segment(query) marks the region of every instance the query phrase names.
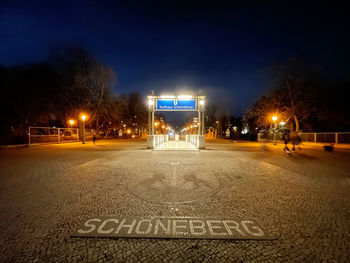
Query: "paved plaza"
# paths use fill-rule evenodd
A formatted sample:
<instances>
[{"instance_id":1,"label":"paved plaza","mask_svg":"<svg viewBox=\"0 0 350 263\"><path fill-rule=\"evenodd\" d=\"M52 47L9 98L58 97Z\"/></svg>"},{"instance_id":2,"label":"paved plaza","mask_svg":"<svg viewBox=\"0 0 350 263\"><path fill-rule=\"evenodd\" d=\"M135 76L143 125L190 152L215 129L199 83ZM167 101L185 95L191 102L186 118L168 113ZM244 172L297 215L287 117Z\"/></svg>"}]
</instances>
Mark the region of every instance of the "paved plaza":
<instances>
[{"instance_id":1,"label":"paved plaza","mask_svg":"<svg viewBox=\"0 0 350 263\"><path fill-rule=\"evenodd\" d=\"M97 145L75 143L56 145L46 145L23 148L0 149L0 262L220 262L350 262L350 149L337 149L333 152L326 152L320 147L306 146L289 155L282 152L283 145L277 146L219 140L207 140L207 149L198 151L159 151L147 150L145 139L97 141ZM78 230L87 218L112 216L129 218L138 217L179 217L228 219L242 218L256 221L271 238L262 240L246 239L125 238L105 237L76 237L71 234Z\"/></svg>"}]
</instances>

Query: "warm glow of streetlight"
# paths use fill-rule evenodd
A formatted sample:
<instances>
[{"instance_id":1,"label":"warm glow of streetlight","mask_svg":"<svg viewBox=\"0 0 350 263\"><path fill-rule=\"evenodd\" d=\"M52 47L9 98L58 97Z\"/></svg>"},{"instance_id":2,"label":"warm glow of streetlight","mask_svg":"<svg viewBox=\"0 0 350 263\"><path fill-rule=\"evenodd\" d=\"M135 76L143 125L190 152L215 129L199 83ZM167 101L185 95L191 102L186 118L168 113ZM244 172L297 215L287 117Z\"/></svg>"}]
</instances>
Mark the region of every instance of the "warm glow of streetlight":
<instances>
[{"instance_id":1,"label":"warm glow of streetlight","mask_svg":"<svg viewBox=\"0 0 350 263\"><path fill-rule=\"evenodd\" d=\"M190 128L192 129L193 127L191 124Z\"/></svg>"},{"instance_id":2,"label":"warm glow of streetlight","mask_svg":"<svg viewBox=\"0 0 350 263\"><path fill-rule=\"evenodd\" d=\"M275 123L276 122L278 118L277 116L273 116L272 119Z\"/></svg>"},{"instance_id":3,"label":"warm glow of streetlight","mask_svg":"<svg viewBox=\"0 0 350 263\"><path fill-rule=\"evenodd\" d=\"M162 128L163 129L166 127L163 125Z\"/></svg>"},{"instance_id":4,"label":"warm glow of streetlight","mask_svg":"<svg viewBox=\"0 0 350 263\"><path fill-rule=\"evenodd\" d=\"M131 132L130 128L129 130L128 128L127 133L130 134Z\"/></svg>"},{"instance_id":5,"label":"warm glow of streetlight","mask_svg":"<svg viewBox=\"0 0 350 263\"><path fill-rule=\"evenodd\" d=\"M192 97L192 95L179 95L178 98L183 99L191 99Z\"/></svg>"},{"instance_id":6,"label":"warm glow of streetlight","mask_svg":"<svg viewBox=\"0 0 350 263\"><path fill-rule=\"evenodd\" d=\"M83 114L82 116L81 114L81 118L84 122L86 120L87 116Z\"/></svg>"},{"instance_id":7,"label":"warm glow of streetlight","mask_svg":"<svg viewBox=\"0 0 350 263\"><path fill-rule=\"evenodd\" d=\"M158 126L159 124L160 123L156 122L155 121L154 126Z\"/></svg>"},{"instance_id":8,"label":"warm glow of streetlight","mask_svg":"<svg viewBox=\"0 0 350 263\"><path fill-rule=\"evenodd\" d=\"M70 120L69 121L70 125L72 125L76 122L72 119Z\"/></svg>"}]
</instances>

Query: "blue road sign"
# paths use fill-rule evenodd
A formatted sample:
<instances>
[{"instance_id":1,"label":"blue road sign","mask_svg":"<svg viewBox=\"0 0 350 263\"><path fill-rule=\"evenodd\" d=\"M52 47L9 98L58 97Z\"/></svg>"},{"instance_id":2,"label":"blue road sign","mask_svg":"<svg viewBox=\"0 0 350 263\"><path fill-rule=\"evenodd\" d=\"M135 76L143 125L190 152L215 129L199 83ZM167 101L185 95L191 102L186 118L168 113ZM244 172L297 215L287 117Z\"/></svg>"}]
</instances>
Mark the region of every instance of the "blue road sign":
<instances>
[{"instance_id":1,"label":"blue road sign","mask_svg":"<svg viewBox=\"0 0 350 263\"><path fill-rule=\"evenodd\" d=\"M174 111L178 111L176 110L183 111L189 111L193 110L193 111L197 110L196 103L196 99L178 100L180 99L158 99L157 101L157 105L156 110L167 111L165 110Z\"/></svg>"}]
</instances>

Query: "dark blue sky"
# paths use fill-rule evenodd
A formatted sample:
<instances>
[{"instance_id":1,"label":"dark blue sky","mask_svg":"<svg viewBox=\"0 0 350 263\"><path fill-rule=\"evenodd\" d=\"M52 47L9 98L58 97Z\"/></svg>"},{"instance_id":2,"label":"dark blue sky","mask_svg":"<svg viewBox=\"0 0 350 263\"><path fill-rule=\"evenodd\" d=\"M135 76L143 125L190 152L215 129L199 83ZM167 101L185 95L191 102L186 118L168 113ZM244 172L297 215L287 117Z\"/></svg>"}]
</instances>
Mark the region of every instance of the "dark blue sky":
<instances>
[{"instance_id":1,"label":"dark blue sky","mask_svg":"<svg viewBox=\"0 0 350 263\"><path fill-rule=\"evenodd\" d=\"M349 72L348 62L350 58L349 20L346 7L339 4L335 4L305 1L279 1L262 4L226 4L220 1L164 1L160 3L149 1L138 2L120 1L62 1L41 2L33 1L16 1L2 2L0 9L0 63L7 65L18 64L30 61L41 61L47 59L51 48L74 44L83 45L99 60L111 66L118 76L118 82L114 89L116 93L138 91L145 93L152 89L158 93L171 93L173 89L190 90L205 89L212 101L223 100L235 115L240 114L259 96L268 88L263 72L270 65L283 62L292 57L303 57L331 72Z\"/></svg>"}]
</instances>

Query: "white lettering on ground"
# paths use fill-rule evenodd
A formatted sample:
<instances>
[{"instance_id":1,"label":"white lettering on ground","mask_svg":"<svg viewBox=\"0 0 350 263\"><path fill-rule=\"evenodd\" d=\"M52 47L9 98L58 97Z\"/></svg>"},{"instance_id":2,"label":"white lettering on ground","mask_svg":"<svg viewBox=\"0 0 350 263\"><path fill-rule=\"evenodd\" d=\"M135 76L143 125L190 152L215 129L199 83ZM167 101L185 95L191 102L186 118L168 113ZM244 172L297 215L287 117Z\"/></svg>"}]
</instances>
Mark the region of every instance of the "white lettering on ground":
<instances>
[{"instance_id":1,"label":"white lettering on ground","mask_svg":"<svg viewBox=\"0 0 350 263\"><path fill-rule=\"evenodd\" d=\"M89 235L118 236L146 236L150 237L155 236L165 236L177 238L186 237L193 237L202 238L206 237L219 238L261 238L265 236L264 231L254 221L246 220L239 221L204 218L186 217L174 217L168 218L164 217L152 218L147 217L143 218L125 218L103 217L101 218L93 218L85 221L82 227L76 232L79 237L79 233L83 236Z\"/></svg>"},{"instance_id":2,"label":"white lettering on ground","mask_svg":"<svg viewBox=\"0 0 350 263\"><path fill-rule=\"evenodd\" d=\"M144 220L140 220L137 225L135 231L136 234L147 234L151 231L152 225L152 223L150 219L142 219ZM141 226L141 224L144 222L148 222L148 226L147 230L143 231L144 230L140 230Z\"/></svg>"},{"instance_id":3,"label":"white lettering on ground","mask_svg":"<svg viewBox=\"0 0 350 263\"><path fill-rule=\"evenodd\" d=\"M250 224L254 224L254 222L248 220L244 220L242 221L241 222L242 226L243 226L247 233L248 233L254 236L258 236L259 237L264 235L264 233L260 227L255 225L256 226L252 226L250 227L258 232L253 232L249 229L247 225Z\"/></svg>"},{"instance_id":4,"label":"white lettering on ground","mask_svg":"<svg viewBox=\"0 0 350 263\"><path fill-rule=\"evenodd\" d=\"M205 224L203 221L199 220L189 220L191 234L194 235L202 235L206 233ZM194 230L199 230L197 229L202 230L199 232ZM194 225L196 224L201 224L199 225Z\"/></svg>"},{"instance_id":5,"label":"white lettering on ground","mask_svg":"<svg viewBox=\"0 0 350 263\"><path fill-rule=\"evenodd\" d=\"M162 224L161 220L157 219L155 224L155 228L154 233L156 235L158 234L159 226L160 226L167 235L170 235L171 233L171 220L167 220L167 227L164 227L166 226Z\"/></svg>"},{"instance_id":6,"label":"white lettering on ground","mask_svg":"<svg viewBox=\"0 0 350 263\"><path fill-rule=\"evenodd\" d=\"M187 232L183 232L177 230L179 229L185 229L186 231L187 226L185 225L177 225L180 223L187 223L187 220L173 220L173 234L176 235L186 235L189 233Z\"/></svg>"},{"instance_id":7,"label":"white lettering on ground","mask_svg":"<svg viewBox=\"0 0 350 263\"><path fill-rule=\"evenodd\" d=\"M111 228L107 230L103 230L103 229L109 221L110 222L116 222L114 223L118 224L118 220L116 219L108 219L104 221L100 226L97 231L100 234L108 234L114 231L114 228Z\"/></svg>"},{"instance_id":8,"label":"white lettering on ground","mask_svg":"<svg viewBox=\"0 0 350 263\"><path fill-rule=\"evenodd\" d=\"M206 221L208 226L208 227L211 234L211 235L216 236L224 236L228 234L225 232L214 232L215 229L217 229L217 230L222 228L221 223L221 221L219 220L208 220ZM220 224L218 225L212 225L214 224Z\"/></svg>"},{"instance_id":9,"label":"white lettering on ground","mask_svg":"<svg viewBox=\"0 0 350 263\"><path fill-rule=\"evenodd\" d=\"M233 234L231 230L232 229L236 230L238 233L244 236L246 236L246 234L242 231L241 231L239 227L240 227L240 224L238 222L231 220L224 220L222 221L228 233L228 234L232 236Z\"/></svg>"},{"instance_id":10,"label":"white lettering on ground","mask_svg":"<svg viewBox=\"0 0 350 263\"><path fill-rule=\"evenodd\" d=\"M117 235L121 229L124 228L129 228L128 233L129 234L131 234L134 227L136 223L136 222L135 218L130 225L124 224L126 220L127 219L123 219L115 232Z\"/></svg>"},{"instance_id":11,"label":"white lettering on ground","mask_svg":"<svg viewBox=\"0 0 350 263\"><path fill-rule=\"evenodd\" d=\"M90 227L90 230L86 230L80 229L79 228L78 233L82 234L86 234L91 232L95 230L96 229L96 225L94 224L90 224L90 222L101 222L101 220L97 218L93 218L95 219L90 219L85 222L84 225L86 227Z\"/></svg>"}]
</instances>

